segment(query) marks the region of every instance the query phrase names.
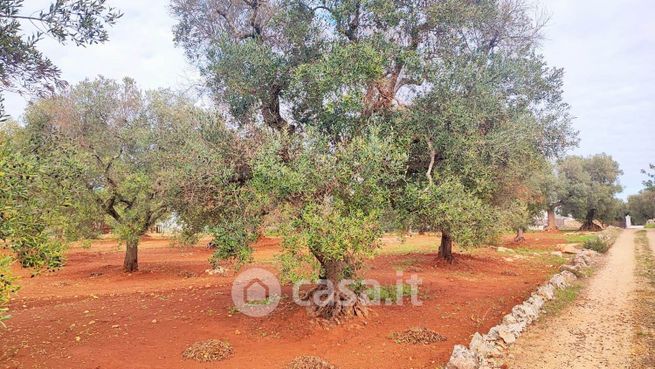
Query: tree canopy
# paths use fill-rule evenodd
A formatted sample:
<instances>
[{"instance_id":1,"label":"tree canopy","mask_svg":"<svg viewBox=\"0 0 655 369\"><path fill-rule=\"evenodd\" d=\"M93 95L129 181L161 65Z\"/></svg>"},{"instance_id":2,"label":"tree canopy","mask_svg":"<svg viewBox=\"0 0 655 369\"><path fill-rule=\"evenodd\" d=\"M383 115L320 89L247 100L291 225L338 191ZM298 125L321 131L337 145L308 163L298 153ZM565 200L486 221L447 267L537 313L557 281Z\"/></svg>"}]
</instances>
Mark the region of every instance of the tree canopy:
<instances>
[{"instance_id":1,"label":"tree canopy","mask_svg":"<svg viewBox=\"0 0 655 369\"><path fill-rule=\"evenodd\" d=\"M644 224L651 219L655 219L655 191L647 189L645 189L634 195L628 196L627 210L632 219L633 224Z\"/></svg>"},{"instance_id":2,"label":"tree canopy","mask_svg":"<svg viewBox=\"0 0 655 369\"><path fill-rule=\"evenodd\" d=\"M391 214L406 228L430 229L442 233L441 256L452 261L452 242L471 246L496 235L504 224L520 224L509 209L527 209L531 196L527 181L534 172L578 142L571 127L568 106L562 99L562 70L548 66L539 52L540 22L529 16L529 7L520 1L430 2L374 0L268 2L241 0L200 1L196 0L172 0L171 9L176 18L175 39L200 70L212 95L229 123L240 129L265 131L270 139L245 167L242 186L250 186L267 199L259 214L283 209L294 232L285 233L285 243L292 255L311 255L321 278L332 274L333 261L344 262L337 274L344 276L355 270L358 260L374 249L376 229L380 229L381 213ZM371 196L381 191L383 200L360 201L355 194L367 186ZM344 240L343 228L362 238ZM381 167L371 169L360 161L363 157ZM392 166L387 162L390 157L404 158ZM325 178L320 182L311 182L315 172ZM358 226L372 231L365 234L354 231ZM381 158L368 157L378 149Z\"/></svg>"},{"instance_id":3,"label":"tree canopy","mask_svg":"<svg viewBox=\"0 0 655 369\"><path fill-rule=\"evenodd\" d=\"M56 0L46 9L29 14L23 14L24 0L3 0L0 4L0 91L13 91L23 94L40 95L53 92L58 88L65 86L65 82L60 78L60 70L44 55L38 50L37 45L46 35L61 43L72 42L79 46L105 42L108 38L108 27L114 24L123 14L105 4L107 0L76 0L72 1ZM24 32L25 22L30 22L37 30L29 35ZM0 94L0 115L3 115L2 97Z\"/></svg>"},{"instance_id":4,"label":"tree canopy","mask_svg":"<svg viewBox=\"0 0 655 369\"><path fill-rule=\"evenodd\" d=\"M182 169L174 160L179 146L185 139L186 125L193 126L206 117L205 112L195 106L188 100L167 90L142 92L130 78L119 82L100 78L92 81L87 80L54 97L40 100L28 108L26 119L34 150L39 154L44 176L52 178L52 186L68 193L71 207L88 210L76 213L91 216L83 222L78 223L92 226L98 222L108 222L127 245L124 267L127 272L138 269L137 249L138 238L171 210L171 196L179 189L178 171Z\"/></svg>"},{"instance_id":5,"label":"tree canopy","mask_svg":"<svg viewBox=\"0 0 655 369\"><path fill-rule=\"evenodd\" d=\"M622 173L617 162L610 156L606 154L597 154L588 157L574 156L567 157L558 163L558 169L563 181L565 191L561 200L562 213L571 215L577 219L584 221L582 228L591 230L599 228L592 222L596 219L607 222L615 218L618 204L615 195L623 189L618 180Z\"/></svg>"}]
</instances>

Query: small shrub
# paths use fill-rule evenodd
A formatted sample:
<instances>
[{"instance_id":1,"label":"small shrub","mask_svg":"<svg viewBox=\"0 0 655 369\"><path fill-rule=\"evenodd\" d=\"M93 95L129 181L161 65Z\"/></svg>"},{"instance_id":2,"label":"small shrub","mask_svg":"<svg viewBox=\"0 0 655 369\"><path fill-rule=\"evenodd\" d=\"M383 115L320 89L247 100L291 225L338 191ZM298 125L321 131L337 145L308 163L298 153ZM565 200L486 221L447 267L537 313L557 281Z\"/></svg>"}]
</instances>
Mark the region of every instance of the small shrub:
<instances>
[{"instance_id":1,"label":"small shrub","mask_svg":"<svg viewBox=\"0 0 655 369\"><path fill-rule=\"evenodd\" d=\"M584 248L592 250L601 253L605 253L609 250L609 245L604 241L597 237L584 241L584 245L583 243Z\"/></svg>"},{"instance_id":2,"label":"small shrub","mask_svg":"<svg viewBox=\"0 0 655 369\"><path fill-rule=\"evenodd\" d=\"M410 296L412 292L412 286L408 284L403 284L400 292L395 284L394 285L382 286L381 285L379 289L375 288L368 288L365 292L369 300L379 301L383 302L388 301L394 302Z\"/></svg>"},{"instance_id":3,"label":"small shrub","mask_svg":"<svg viewBox=\"0 0 655 369\"><path fill-rule=\"evenodd\" d=\"M593 238L586 240L583 245L584 248L596 251L602 253L606 253L616 240L618 236L621 232L621 229L616 227L608 227Z\"/></svg>"}]
</instances>

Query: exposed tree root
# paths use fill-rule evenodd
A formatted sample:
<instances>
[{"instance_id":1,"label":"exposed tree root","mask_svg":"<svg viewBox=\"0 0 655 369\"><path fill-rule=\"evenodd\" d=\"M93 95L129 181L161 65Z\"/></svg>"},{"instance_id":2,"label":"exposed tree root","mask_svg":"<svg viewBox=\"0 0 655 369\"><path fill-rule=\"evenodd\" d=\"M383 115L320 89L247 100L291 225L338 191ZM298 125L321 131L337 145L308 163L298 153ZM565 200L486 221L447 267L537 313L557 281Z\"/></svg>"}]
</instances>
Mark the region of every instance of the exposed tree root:
<instances>
[{"instance_id":1,"label":"exposed tree root","mask_svg":"<svg viewBox=\"0 0 655 369\"><path fill-rule=\"evenodd\" d=\"M589 223L585 222L580 228L579 230L581 231L585 231L594 232L602 231L603 229L600 225L592 222L593 223Z\"/></svg>"},{"instance_id":2,"label":"exposed tree root","mask_svg":"<svg viewBox=\"0 0 655 369\"><path fill-rule=\"evenodd\" d=\"M368 300L364 295L358 295L351 291L342 291L328 283L319 283L318 285L307 292L302 298L303 301L309 302L308 311L313 317L325 319L339 324L344 321L350 318L357 317L365 319L369 317Z\"/></svg>"}]
</instances>

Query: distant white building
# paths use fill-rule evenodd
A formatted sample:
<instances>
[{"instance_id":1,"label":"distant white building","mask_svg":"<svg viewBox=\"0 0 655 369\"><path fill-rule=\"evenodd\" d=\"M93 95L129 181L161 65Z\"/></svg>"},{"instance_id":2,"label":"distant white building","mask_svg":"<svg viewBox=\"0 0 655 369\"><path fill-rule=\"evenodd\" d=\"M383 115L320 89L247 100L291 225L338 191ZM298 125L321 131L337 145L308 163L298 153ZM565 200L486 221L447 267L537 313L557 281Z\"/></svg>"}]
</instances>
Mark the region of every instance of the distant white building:
<instances>
[{"instance_id":1,"label":"distant white building","mask_svg":"<svg viewBox=\"0 0 655 369\"><path fill-rule=\"evenodd\" d=\"M151 230L155 233L169 234L173 234L181 232L182 228L180 223L179 218L176 213L172 213L169 217L163 220L157 222Z\"/></svg>"}]
</instances>

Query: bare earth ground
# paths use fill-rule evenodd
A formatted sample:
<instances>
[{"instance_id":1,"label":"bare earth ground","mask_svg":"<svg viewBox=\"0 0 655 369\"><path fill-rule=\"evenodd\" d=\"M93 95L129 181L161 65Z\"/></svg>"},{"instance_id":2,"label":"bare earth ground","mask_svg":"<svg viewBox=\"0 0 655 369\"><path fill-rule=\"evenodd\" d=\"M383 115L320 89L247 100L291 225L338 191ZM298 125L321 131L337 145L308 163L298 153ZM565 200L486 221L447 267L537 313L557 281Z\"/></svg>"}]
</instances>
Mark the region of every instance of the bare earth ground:
<instances>
[{"instance_id":1,"label":"bare earth ground","mask_svg":"<svg viewBox=\"0 0 655 369\"><path fill-rule=\"evenodd\" d=\"M634 230L624 230L608 253L605 263L589 281L587 286L575 302L556 316L549 316L526 332L511 349L508 367L512 369L536 368L545 369L608 369L631 368L631 343L635 333L631 313L637 286L635 276L635 261Z\"/></svg>"},{"instance_id":2,"label":"bare earth ground","mask_svg":"<svg viewBox=\"0 0 655 369\"><path fill-rule=\"evenodd\" d=\"M415 236L402 245L393 237L384 238L381 255L367 262L363 272L365 277L378 279L384 284L394 283L398 269L408 275L415 273L424 280L419 294L424 302L419 308L410 305L374 307L374 315L366 321L353 320L342 325L325 327L312 321L303 309L290 302L290 286L283 287L283 298L277 310L265 318L251 318L233 311L230 294L234 273L222 276L204 274L211 251L199 245L193 248L171 248L168 240L145 238L140 247L140 271L129 275L121 271L123 252L112 239L95 242L90 249L72 248L67 255L67 264L63 269L31 278L26 271L21 271L21 289L10 306L13 317L7 323L8 329L0 329L0 368L119 368L123 369L154 368L282 368L295 357L301 355L321 356L342 369L392 368L397 369L438 367L446 362L454 344L467 344L475 331L486 331L558 269L560 260L548 254L562 240L560 236L529 233L527 242L512 256L487 248L458 256L453 266L437 261L435 253L439 238L431 235ZM234 355L224 362L200 363L183 359L181 354L191 343L211 338L228 340L234 348ZM395 344L389 337L392 332L404 330L416 326L426 327L446 336L448 340L428 346ZM278 240L267 238L255 245L255 265L276 272L273 258L279 251ZM528 249L542 250L538 255Z\"/></svg>"}]
</instances>

